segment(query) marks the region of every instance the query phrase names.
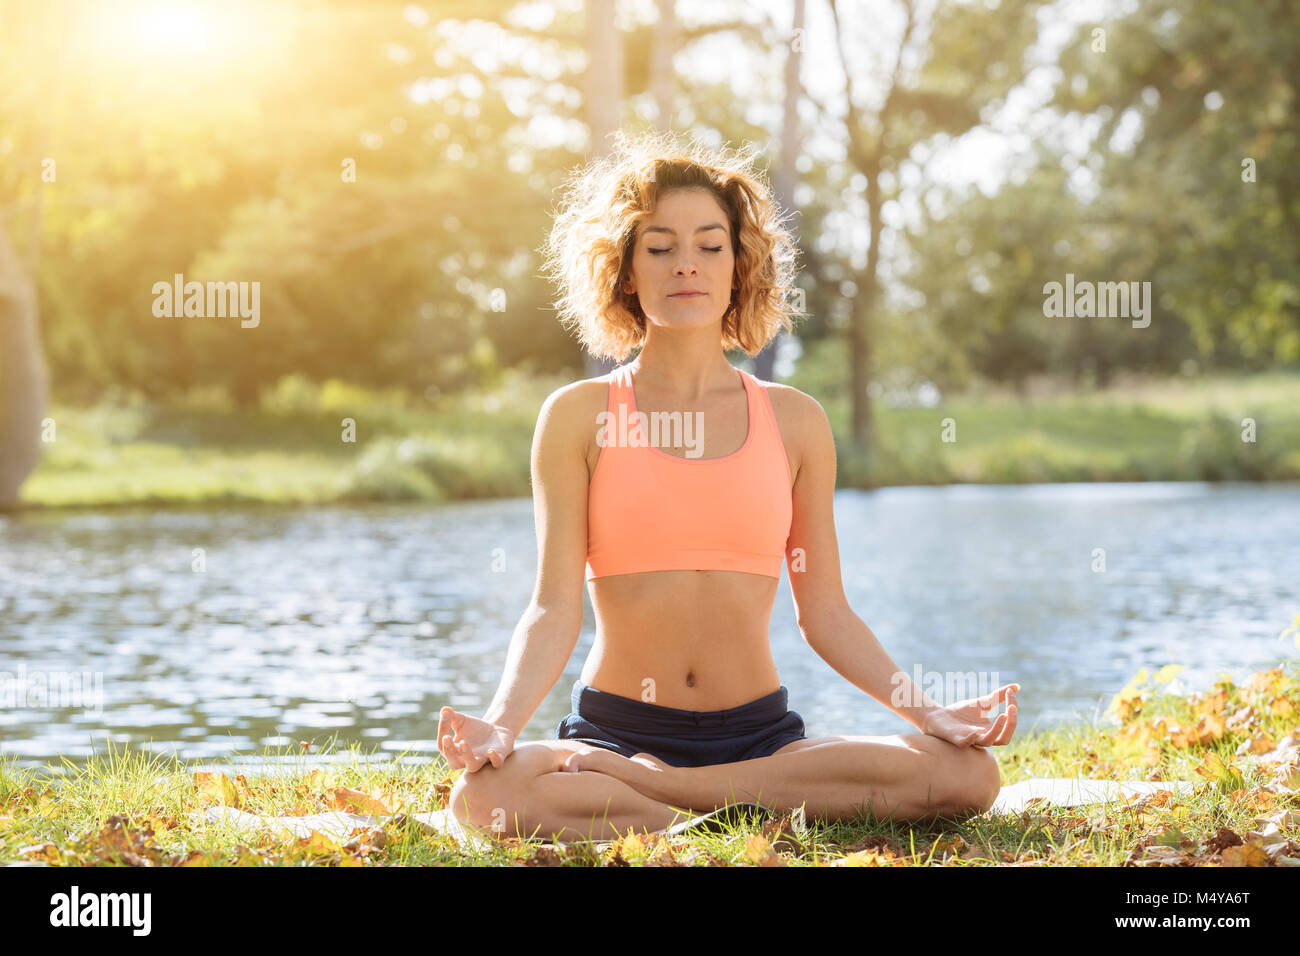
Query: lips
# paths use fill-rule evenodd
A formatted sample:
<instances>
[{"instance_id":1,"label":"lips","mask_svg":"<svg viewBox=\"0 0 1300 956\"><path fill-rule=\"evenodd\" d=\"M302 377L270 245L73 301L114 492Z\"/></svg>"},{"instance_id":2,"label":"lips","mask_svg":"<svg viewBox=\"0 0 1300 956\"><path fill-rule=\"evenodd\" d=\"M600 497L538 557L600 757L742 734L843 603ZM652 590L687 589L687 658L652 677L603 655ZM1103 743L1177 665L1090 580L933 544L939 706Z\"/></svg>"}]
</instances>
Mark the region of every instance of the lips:
<instances>
[{"instance_id":1,"label":"lips","mask_svg":"<svg viewBox=\"0 0 1300 956\"><path fill-rule=\"evenodd\" d=\"M669 297L675 297L690 298L705 295L706 293L694 290L689 290L671 294Z\"/></svg>"}]
</instances>

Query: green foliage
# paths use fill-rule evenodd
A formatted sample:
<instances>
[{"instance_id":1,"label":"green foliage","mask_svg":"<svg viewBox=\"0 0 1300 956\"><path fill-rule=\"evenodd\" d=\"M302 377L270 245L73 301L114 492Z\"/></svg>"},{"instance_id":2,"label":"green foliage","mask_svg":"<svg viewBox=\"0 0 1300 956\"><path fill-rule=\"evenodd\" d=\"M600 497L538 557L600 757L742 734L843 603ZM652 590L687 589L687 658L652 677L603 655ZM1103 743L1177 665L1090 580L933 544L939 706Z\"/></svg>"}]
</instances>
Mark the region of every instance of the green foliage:
<instances>
[{"instance_id":1,"label":"green foliage","mask_svg":"<svg viewBox=\"0 0 1300 956\"><path fill-rule=\"evenodd\" d=\"M348 491L350 497L408 498L423 499L498 497L528 494L528 457L515 454L499 436L456 436L420 434L400 438L384 437L370 443L357 463Z\"/></svg>"},{"instance_id":2,"label":"green foliage","mask_svg":"<svg viewBox=\"0 0 1300 956\"><path fill-rule=\"evenodd\" d=\"M1196 425L1184 433L1178 454L1178 464L1184 472L1208 481L1241 480L1267 480L1279 476L1286 450L1275 442L1244 441L1242 423L1210 411ZM1257 423L1258 428L1267 428L1267 423Z\"/></svg>"}]
</instances>

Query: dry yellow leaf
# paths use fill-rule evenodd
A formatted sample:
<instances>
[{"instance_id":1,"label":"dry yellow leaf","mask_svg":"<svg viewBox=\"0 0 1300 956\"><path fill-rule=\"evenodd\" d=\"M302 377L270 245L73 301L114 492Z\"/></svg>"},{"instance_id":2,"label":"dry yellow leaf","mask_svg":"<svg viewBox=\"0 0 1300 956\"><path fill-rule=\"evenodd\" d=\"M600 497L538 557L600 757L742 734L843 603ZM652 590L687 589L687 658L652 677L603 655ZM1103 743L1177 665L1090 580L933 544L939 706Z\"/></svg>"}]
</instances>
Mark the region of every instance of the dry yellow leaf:
<instances>
[{"instance_id":1,"label":"dry yellow leaf","mask_svg":"<svg viewBox=\"0 0 1300 956\"><path fill-rule=\"evenodd\" d=\"M200 772L194 772L194 789L196 798L204 805L201 801L211 801L212 803L242 808L244 804L243 796L225 773Z\"/></svg>"},{"instance_id":2,"label":"dry yellow leaf","mask_svg":"<svg viewBox=\"0 0 1300 956\"><path fill-rule=\"evenodd\" d=\"M393 812L386 804L365 792L345 787L337 787L328 790L325 795L325 802L329 809L339 811L353 811L365 814L382 815L389 815Z\"/></svg>"},{"instance_id":3,"label":"dry yellow leaf","mask_svg":"<svg viewBox=\"0 0 1300 956\"><path fill-rule=\"evenodd\" d=\"M1221 854L1224 867L1265 866L1269 865L1269 857L1265 850L1255 842L1248 842L1238 846L1226 847Z\"/></svg>"},{"instance_id":4,"label":"dry yellow leaf","mask_svg":"<svg viewBox=\"0 0 1300 956\"><path fill-rule=\"evenodd\" d=\"M1235 774L1235 770L1225 764L1219 756L1212 752L1207 752L1203 757L1200 764L1193 768L1194 772L1210 781L1220 781L1229 779Z\"/></svg>"},{"instance_id":5,"label":"dry yellow leaf","mask_svg":"<svg viewBox=\"0 0 1300 956\"><path fill-rule=\"evenodd\" d=\"M1285 765L1277 769L1269 784L1272 789L1295 793L1300 790L1300 765Z\"/></svg>"},{"instance_id":6,"label":"dry yellow leaf","mask_svg":"<svg viewBox=\"0 0 1300 956\"><path fill-rule=\"evenodd\" d=\"M766 838L759 834L753 834L746 837L744 857L751 863L761 866L783 866L784 862L776 852Z\"/></svg>"},{"instance_id":7,"label":"dry yellow leaf","mask_svg":"<svg viewBox=\"0 0 1300 956\"><path fill-rule=\"evenodd\" d=\"M1215 715L1222 714L1226 706L1229 695L1227 689L1221 689L1213 695L1195 704L1193 708L1193 713L1203 715Z\"/></svg>"},{"instance_id":8,"label":"dry yellow leaf","mask_svg":"<svg viewBox=\"0 0 1300 956\"><path fill-rule=\"evenodd\" d=\"M630 832L621 837L614 845L616 854L626 861L643 860L647 854L647 846L641 835L635 832Z\"/></svg>"},{"instance_id":9,"label":"dry yellow leaf","mask_svg":"<svg viewBox=\"0 0 1300 956\"><path fill-rule=\"evenodd\" d=\"M1276 744L1272 737L1265 732L1261 732L1245 740L1238 749L1236 754L1259 754L1266 753L1275 748Z\"/></svg>"},{"instance_id":10,"label":"dry yellow leaf","mask_svg":"<svg viewBox=\"0 0 1300 956\"><path fill-rule=\"evenodd\" d=\"M1281 668L1273 668L1267 671L1259 672L1252 675L1246 685L1247 689L1262 690L1268 693L1274 692L1283 675Z\"/></svg>"},{"instance_id":11,"label":"dry yellow leaf","mask_svg":"<svg viewBox=\"0 0 1300 956\"><path fill-rule=\"evenodd\" d=\"M56 846L50 842L26 847L18 850L17 855L25 859L57 865L60 861L60 855Z\"/></svg>"},{"instance_id":12,"label":"dry yellow leaf","mask_svg":"<svg viewBox=\"0 0 1300 956\"><path fill-rule=\"evenodd\" d=\"M880 866L887 865L876 850L863 850L849 854L838 860L832 861L831 866L859 867L870 866Z\"/></svg>"}]
</instances>

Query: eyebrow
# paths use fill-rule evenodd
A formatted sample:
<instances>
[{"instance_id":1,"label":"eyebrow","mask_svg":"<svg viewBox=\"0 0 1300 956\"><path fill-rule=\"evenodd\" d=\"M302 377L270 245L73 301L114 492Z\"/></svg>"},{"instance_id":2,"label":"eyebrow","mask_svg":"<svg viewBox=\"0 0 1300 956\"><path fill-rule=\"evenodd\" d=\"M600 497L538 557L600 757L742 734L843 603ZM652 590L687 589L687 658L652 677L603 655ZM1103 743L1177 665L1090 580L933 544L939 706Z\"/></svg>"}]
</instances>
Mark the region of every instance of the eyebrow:
<instances>
[{"instance_id":1,"label":"eyebrow","mask_svg":"<svg viewBox=\"0 0 1300 956\"><path fill-rule=\"evenodd\" d=\"M643 230L645 235L654 232L661 232L676 235L675 230L664 226L650 226ZM699 227L695 231L695 233L716 229L725 229L724 226L718 223L712 223Z\"/></svg>"}]
</instances>

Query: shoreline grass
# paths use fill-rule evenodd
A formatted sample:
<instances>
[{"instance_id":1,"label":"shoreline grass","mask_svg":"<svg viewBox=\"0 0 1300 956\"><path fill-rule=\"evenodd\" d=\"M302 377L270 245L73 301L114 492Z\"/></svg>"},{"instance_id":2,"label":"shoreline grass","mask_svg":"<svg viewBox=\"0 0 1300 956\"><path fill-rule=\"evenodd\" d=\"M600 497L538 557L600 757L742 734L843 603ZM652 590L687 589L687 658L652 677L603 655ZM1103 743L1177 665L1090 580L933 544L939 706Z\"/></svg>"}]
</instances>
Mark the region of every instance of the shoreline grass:
<instances>
[{"instance_id":1,"label":"shoreline grass","mask_svg":"<svg viewBox=\"0 0 1300 956\"><path fill-rule=\"evenodd\" d=\"M38 467L25 486L17 511L115 507L177 507L264 504L287 506L395 501L436 502L531 495L529 459L537 413L546 395L568 379L511 374L492 392L466 393L434 403L417 403L399 393L375 392L331 382L318 386L290 379L254 409L236 409L202 393L174 405L131 401L87 407L57 405L48 413L55 429ZM1049 393L1031 403L989 390L949 396L932 408L876 406L878 446L871 454L856 453L848 441L848 406L839 392L823 398L839 447L838 488L869 488L900 485L1098 481L1300 480L1300 379L1273 374L1137 381L1101 391ZM1256 422L1256 442L1242 441L1243 418ZM952 420L956 441L943 441L944 420Z\"/></svg>"},{"instance_id":2,"label":"shoreline grass","mask_svg":"<svg viewBox=\"0 0 1300 956\"><path fill-rule=\"evenodd\" d=\"M1157 794L1077 807L1034 805L1022 811L907 824L866 818L831 824L788 814L724 827L721 833L626 835L619 839L555 845L509 838L483 848L466 847L417 823L408 814L444 809L454 777L440 757L424 764L370 762L361 750L312 754L312 760L347 758L328 768L305 768L305 754L270 749L261 756L283 762L281 773L249 775L193 770L196 763L142 751L113 750L78 765L22 769L0 758L0 864L157 866L652 865L926 866L931 865L1128 866L1300 866L1300 661L1289 659L1238 684L1222 677L1210 690L1175 694L1170 683L1180 668L1169 666L1151 676L1144 670L1114 697L1102 723L1083 722L1016 737L1008 747L995 747L1005 785L1030 778L1057 777L1127 780L1192 780L1196 785L1188 795ZM321 831L296 838L197 821L190 814L223 804L261 815L301 816L337 809L392 818L337 838ZM1289 630L1300 647L1299 615Z\"/></svg>"}]
</instances>

